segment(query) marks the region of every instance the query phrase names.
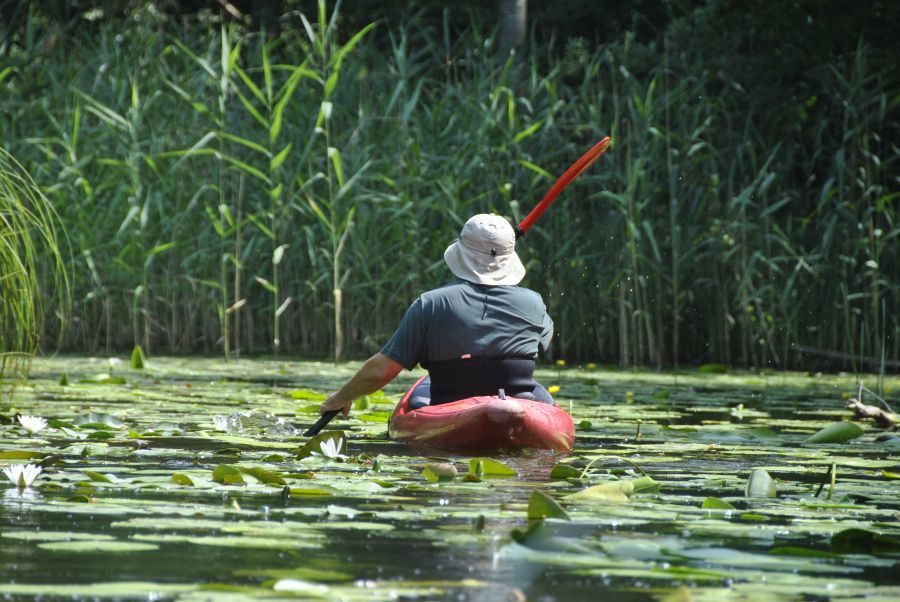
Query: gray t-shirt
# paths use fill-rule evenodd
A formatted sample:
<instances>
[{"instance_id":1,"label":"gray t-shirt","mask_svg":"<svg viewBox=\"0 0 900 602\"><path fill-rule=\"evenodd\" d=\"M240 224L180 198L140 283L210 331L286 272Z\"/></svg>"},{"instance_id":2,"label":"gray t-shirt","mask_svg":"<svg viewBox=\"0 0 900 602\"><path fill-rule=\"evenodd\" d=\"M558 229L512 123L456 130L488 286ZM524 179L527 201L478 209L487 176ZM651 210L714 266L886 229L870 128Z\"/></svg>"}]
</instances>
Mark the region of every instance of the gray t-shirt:
<instances>
[{"instance_id":1,"label":"gray t-shirt","mask_svg":"<svg viewBox=\"0 0 900 602\"><path fill-rule=\"evenodd\" d=\"M495 286L481 285L460 279L452 283L424 293L410 306L393 336L381 350L383 354L393 359L409 370L420 364L427 368L429 363L470 357L506 358L515 357L534 358L549 347L553 331L553 323L539 294L527 288L505 285Z\"/></svg>"}]
</instances>

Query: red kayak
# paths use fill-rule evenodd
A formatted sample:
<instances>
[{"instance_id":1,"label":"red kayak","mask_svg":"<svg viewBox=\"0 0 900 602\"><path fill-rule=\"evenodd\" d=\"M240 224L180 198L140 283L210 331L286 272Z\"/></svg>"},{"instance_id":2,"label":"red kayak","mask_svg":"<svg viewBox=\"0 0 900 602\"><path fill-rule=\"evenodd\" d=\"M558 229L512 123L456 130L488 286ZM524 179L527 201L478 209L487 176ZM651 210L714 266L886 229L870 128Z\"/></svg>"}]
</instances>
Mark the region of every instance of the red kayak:
<instances>
[{"instance_id":1,"label":"red kayak","mask_svg":"<svg viewBox=\"0 0 900 602\"><path fill-rule=\"evenodd\" d=\"M446 448L465 450L478 450L523 447L570 451L574 442L574 424L568 413L556 406L536 401L511 397L479 396L440 405L409 409L409 400L419 380L406 393L395 409L389 421L389 436L400 441L420 443Z\"/></svg>"}]
</instances>

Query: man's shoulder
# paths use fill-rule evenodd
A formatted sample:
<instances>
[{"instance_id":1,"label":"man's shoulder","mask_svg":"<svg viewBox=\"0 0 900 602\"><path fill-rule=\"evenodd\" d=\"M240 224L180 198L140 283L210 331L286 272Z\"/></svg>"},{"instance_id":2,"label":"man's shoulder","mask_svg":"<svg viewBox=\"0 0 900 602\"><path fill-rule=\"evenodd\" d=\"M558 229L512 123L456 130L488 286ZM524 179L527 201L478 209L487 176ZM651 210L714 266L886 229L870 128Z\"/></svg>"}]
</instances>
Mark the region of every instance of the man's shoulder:
<instances>
[{"instance_id":1,"label":"man's shoulder","mask_svg":"<svg viewBox=\"0 0 900 602\"><path fill-rule=\"evenodd\" d=\"M456 295L468 289L473 285L463 280L456 280L422 293L419 297L420 300L426 302L446 297L452 295Z\"/></svg>"}]
</instances>

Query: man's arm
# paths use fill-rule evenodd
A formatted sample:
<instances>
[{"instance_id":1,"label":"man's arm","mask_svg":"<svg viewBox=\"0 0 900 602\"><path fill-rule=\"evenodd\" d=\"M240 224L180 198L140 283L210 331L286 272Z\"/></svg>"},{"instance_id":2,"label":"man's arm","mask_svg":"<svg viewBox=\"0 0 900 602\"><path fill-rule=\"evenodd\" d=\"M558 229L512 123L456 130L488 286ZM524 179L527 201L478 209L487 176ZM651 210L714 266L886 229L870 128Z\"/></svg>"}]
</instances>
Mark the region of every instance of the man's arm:
<instances>
[{"instance_id":1,"label":"man's arm","mask_svg":"<svg viewBox=\"0 0 900 602\"><path fill-rule=\"evenodd\" d=\"M328 398L320 407L319 412L323 413L334 410L342 410L345 417L349 415L349 411L353 401L359 397L373 393L393 380L403 368L402 364L379 352L369 358L357 372L335 393Z\"/></svg>"}]
</instances>

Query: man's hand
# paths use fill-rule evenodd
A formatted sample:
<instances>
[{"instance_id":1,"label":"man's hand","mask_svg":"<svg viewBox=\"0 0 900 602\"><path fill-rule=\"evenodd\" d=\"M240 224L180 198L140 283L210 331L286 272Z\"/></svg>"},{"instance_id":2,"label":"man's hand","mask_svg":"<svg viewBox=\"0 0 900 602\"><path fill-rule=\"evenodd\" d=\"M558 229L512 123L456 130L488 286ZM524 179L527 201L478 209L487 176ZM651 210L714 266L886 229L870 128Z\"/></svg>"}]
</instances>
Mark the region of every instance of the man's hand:
<instances>
[{"instance_id":1,"label":"man's hand","mask_svg":"<svg viewBox=\"0 0 900 602\"><path fill-rule=\"evenodd\" d=\"M353 400L343 400L332 394L326 401L322 403L319 409L320 415L330 411L341 410L344 417L349 416L350 409L352 405Z\"/></svg>"}]
</instances>

